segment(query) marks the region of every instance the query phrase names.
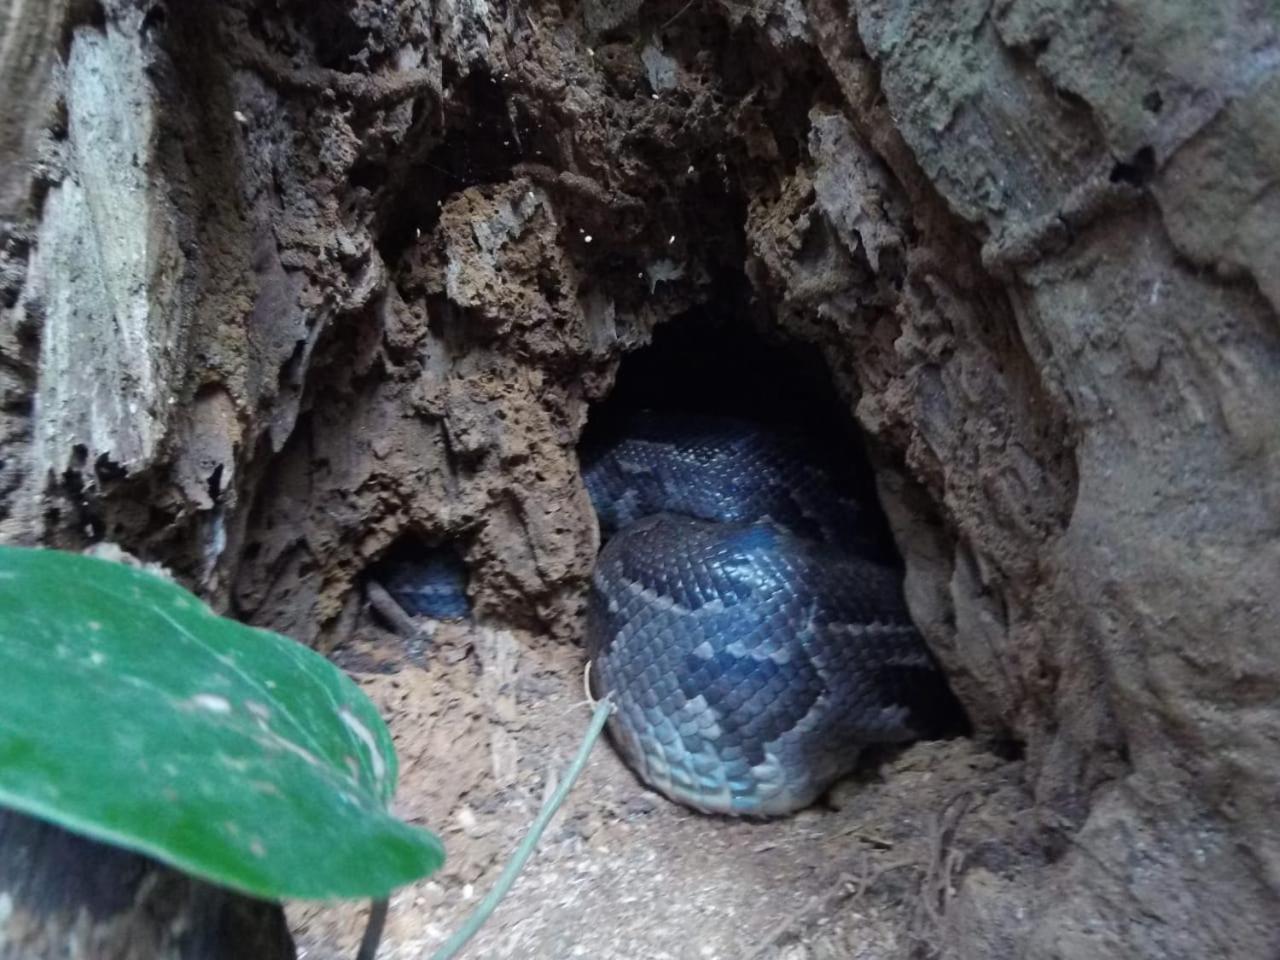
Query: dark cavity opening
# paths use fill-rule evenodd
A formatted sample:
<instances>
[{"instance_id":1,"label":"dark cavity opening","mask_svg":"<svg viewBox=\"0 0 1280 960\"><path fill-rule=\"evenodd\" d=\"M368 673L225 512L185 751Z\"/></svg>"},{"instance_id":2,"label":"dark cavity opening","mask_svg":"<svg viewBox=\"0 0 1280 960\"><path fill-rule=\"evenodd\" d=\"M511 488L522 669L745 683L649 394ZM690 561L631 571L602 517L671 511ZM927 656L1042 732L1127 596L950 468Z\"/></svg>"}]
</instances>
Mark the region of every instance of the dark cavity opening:
<instances>
[{"instance_id":1,"label":"dark cavity opening","mask_svg":"<svg viewBox=\"0 0 1280 960\"><path fill-rule=\"evenodd\" d=\"M696 311L657 327L651 344L624 357L614 390L593 412L593 416L644 409L739 416L774 425L811 424L815 414L834 425L847 420L816 347L784 341L779 334L757 332L748 318L725 317L709 311Z\"/></svg>"},{"instance_id":2,"label":"dark cavity opening","mask_svg":"<svg viewBox=\"0 0 1280 960\"><path fill-rule=\"evenodd\" d=\"M592 407L581 450L586 458L596 446L618 436L639 413L708 415L741 419L805 439L815 459L830 473L841 491L870 506L877 540L882 544L886 557L896 560L898 556L878 502L873 473L860 432L833 384L826 363L816 347L787 339L776 331L756 326L745 307L739 312L731 306L721 310L703 308L657 327L651 344L623 358L615 386L607 398Z\"/></svg>"},{"instance_id":3,"label":"dark cavity opening","mask_svg":"<svg viewBox=\"0 0 1280 960\"><path fill-rule=\"evenodd\" d=\"M413 533L406 533L394 542L381 559L371 566L368 577L382 586L408 615L455 621L468 619L471 614L471 602L468 594L469 572L458 545L451 543L433 543Z\"/></svg>"},{"instance_id":4,"label":"dark cavity opening","mask_svg":"<svg viewBox=\"0 0 1280 960\"><path fill-rule=\"evenodd\" d=\"M1137 151L1129 161L1118 162L1113 166L1110 176L1111 183L1123 183L1136 188L1141 188L1151 181L1155 174L1157 165L1154 149L1150 146L1144 146Z\"/></svg>"}]
</instances>

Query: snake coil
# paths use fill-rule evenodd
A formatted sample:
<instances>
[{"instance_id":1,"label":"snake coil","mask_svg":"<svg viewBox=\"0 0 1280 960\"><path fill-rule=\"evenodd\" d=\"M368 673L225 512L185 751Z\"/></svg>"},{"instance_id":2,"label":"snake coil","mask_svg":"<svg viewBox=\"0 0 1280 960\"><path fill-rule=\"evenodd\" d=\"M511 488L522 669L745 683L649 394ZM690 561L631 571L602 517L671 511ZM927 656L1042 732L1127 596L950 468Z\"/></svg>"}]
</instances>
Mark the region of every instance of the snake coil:
<instances>
[{"instance_id":1,"label":"snake coil","mask_svg":"<svg viewBox=\"0 0 1280 960\"><path fill-rule=\"evenodd\" d=\"M636 417L608 443L584 453L583 476L607 542L594 567L589 598L587 637L595 693L612 695L618 708L610 722L610 736L641 779L670 798L704 812L744 816L778 816L811 804L838 778L851 770L863 746L939 735L955 723L960 710L941 673L912 624L902 598L900 569L881 550L876 511L842 495L805 442L742 421L720 418L644 414Z\"/></svg>"}]
</instances>

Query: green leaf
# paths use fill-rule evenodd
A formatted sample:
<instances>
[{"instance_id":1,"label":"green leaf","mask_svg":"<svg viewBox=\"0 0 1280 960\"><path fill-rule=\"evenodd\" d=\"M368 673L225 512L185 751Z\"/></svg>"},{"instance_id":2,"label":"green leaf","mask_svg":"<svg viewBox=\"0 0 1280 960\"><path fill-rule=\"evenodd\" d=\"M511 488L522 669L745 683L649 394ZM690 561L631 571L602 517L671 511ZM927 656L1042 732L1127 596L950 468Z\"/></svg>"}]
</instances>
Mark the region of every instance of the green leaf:
<instances>
[{"instance_id":1,"label":"green leaf","mask_svg":"<svg viewBox=\"0 0 1280 960\"><path fill-rule=\"evenodd\" d=\"M397 773L392 739L374 707L354 683L322 656L286 638L221 618L190 593L147 572L83 556L52 551L0 547L0 803L97 839L139 851L204 879L265 899L379 897L440 867L444 853L435 835L402 823L387 812Z\"/></svg>"}]
</instances>

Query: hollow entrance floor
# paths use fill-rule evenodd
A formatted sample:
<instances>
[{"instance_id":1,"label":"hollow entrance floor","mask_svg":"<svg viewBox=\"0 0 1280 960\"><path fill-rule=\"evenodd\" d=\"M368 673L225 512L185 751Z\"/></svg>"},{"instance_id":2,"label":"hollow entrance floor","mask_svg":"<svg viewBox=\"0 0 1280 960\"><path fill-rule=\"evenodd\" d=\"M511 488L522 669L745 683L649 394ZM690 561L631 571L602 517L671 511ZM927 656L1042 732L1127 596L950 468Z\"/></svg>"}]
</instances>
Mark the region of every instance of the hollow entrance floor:
<instances>
[{"instance_id":1,"label":"hollow entrance floor","mask_svg":"<svg viewBox=\"0 0 1280 960\"><path fill-rule=\"evenodd\" d=\"M1018 762L1004 760L969 740L918 744L871 764L835 789L829 805L771 822L743 822L695 814L642 787L605 741L598 744L586 770L511 893L463 956L488 959L589 957L595 960L838 960L933 956L946 935L939 922L952 892L949 881L961 865L1006 869L1032 826ZM365 619L336 657L377 703L392 728L401 765L395 811L442 834L449 858L443 873L394 893L380 959L428 958L488 890L576 751L590 714L582 690L582 653L577 647L518 632L445 624L424 644L407 643ZM288 911L301 959L346 960L355 954L368 904L293 904Z\"/></svg>"}]
</instances>

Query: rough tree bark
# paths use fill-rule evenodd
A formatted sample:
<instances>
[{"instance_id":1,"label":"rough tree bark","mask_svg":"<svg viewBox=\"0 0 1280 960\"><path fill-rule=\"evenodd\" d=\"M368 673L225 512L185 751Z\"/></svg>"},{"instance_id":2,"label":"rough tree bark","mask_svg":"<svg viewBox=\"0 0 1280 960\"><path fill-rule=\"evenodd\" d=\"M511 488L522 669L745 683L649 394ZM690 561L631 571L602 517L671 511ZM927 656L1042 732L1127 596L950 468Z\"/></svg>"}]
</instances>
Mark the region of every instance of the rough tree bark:
<instances>
[{"instance_id":1,"label":"rough tree bark","mask_svg":"<svg viewBox=\"0 0 1280 960\"><path fill-rule=\"evenodd\" d=\"M461 3L452 0L180 3L108 0L72 8L22 35L45 77L2 128L5 157L0 362L4 398L0 514L7 539L75 546L104 537L166 564L226 610L324 647L343 632L355 609L359 573L405 532L454 541L469 561L479 616L573 637L596 539L572 452L591 403L607 394L621 357L693 305L715 303L822 348L835 383L870 440L882 495L907 562L911 607L982 731L1023 741L1039 840L1003 865L963 874L946 915L945 950L958 957L1271 957L1280 947L1280 841L1271 814L1280 784L1280 602L1274 588L1280 565L1280 11L1267 0L845 0Z\"/></svg>"}]
</instances>

